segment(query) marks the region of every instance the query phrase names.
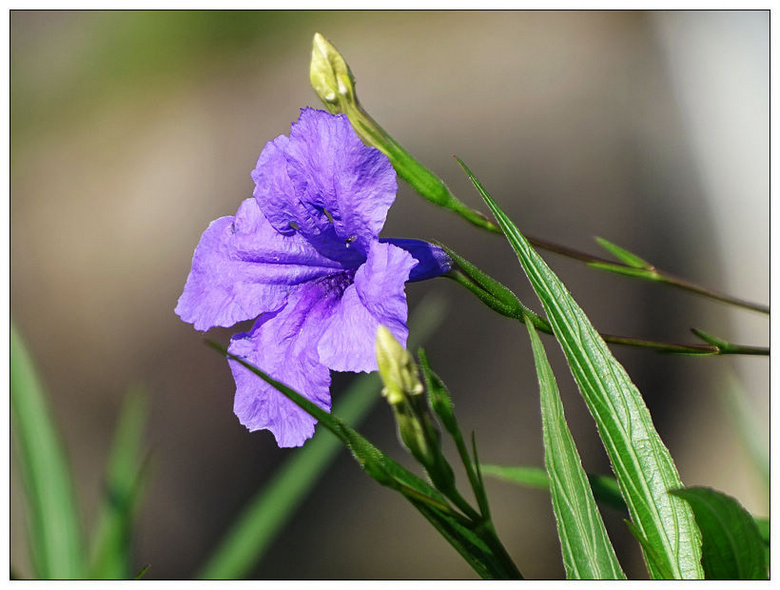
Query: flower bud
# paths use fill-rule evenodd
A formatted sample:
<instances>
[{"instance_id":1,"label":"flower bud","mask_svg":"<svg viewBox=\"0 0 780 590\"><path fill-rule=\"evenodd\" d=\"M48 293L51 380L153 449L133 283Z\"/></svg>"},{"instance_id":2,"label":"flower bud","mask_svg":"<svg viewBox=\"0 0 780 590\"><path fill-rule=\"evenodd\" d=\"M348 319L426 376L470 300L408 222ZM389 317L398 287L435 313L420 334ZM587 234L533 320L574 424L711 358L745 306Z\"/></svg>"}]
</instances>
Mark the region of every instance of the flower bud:
<instances>
[{"instance_id":1,"label":"flower bud","mask_svg":"<svg viewBox=\"0 0 780 590\"><path fill-rule=\"evenodd\" d=\"M380 374L385 386L383 394L392 406L402 404L408 396L417 396L423 393L424 389L417 372L412 356L402 347L385 326L380 325L377 332L376 341L376 354Z\"/></svg>"},{"instance_id":2,"label":"flower bud","mask_svg":"<svg viewBox=\"0 0 780 590\"><path fill-rule=\"evenodd\" d=\"M346 62L333 45L319 33L315 33L313 42L312 57L310 67L310 81L315 91L331 112L335 114L347 112L346 105L357 103L354 87L354 78Z\"/></svg>"},{"instance_id":3,"label":"flower bud","mask_svg":"<svg viewBox=\"0 0 780 590\"><path fill-rule=\"evenodd\" d=\"M383 393L394 412L400 438L403 444L424 467L437 487L449 488L454 483L454 473L441 452L441 439L438 427L430 410L417 369L412 357L395 339L387 328L380 325L376 339L376 352L380 375L385 385Z\"/></svg>"}]
</instances>

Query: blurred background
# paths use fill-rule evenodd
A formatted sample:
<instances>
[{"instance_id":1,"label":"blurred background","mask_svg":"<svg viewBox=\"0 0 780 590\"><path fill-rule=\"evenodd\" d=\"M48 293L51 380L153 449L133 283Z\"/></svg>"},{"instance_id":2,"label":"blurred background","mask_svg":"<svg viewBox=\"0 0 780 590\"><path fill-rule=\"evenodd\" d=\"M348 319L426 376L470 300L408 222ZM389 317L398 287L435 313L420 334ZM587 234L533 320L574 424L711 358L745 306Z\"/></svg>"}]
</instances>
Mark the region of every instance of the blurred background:
<instances>
[{"instance_id":1,"label":"blurred background","mask_svg":"<svg viewBox=\"0 0 780 590\"><path fill-rule=\"evenodd\" d=\"M226 362L173 313L201 232L216 217L232 215L254 187L248 175L266 142L288 131L301 106L320 106L307 81L312 35L320 31L344 54L357 78L360 101L382 126L474 208L485 209L451 155L461 156L524 233L601 255L592 237L605 237L672 273L745 299L769 304L769 12L11 12L11 312L38 363L75 473L85 528L91 526L117 413L129 385L147 390L150 414L146 440L152 467L135 534L135 565L151 564L146 578L189 578L205 560L240 510L295 450L279 450L268 432L247 433L232 413L233 382ZM253 572L256 578L474 578L473 572L406 501L370 480L344 451ZM687 485L709 485L737 497L754 514L768 516L768 493L739 438L724 395L738 389L759 417L754 429L768 433L769 362L767 358L693 358L614 348L643 394ZM543 466L537 383L527 338L518 324L494 314L453 283L440 279L406 287L411 307L432 291L448 301L449 318L425 347L432 365L450 388L464 432L475 431L484 463ZM604 332L693 343L690 326L744 344L768 345L768 318L660 286L600 272L556 255L544 254L592 320ZM402 183L383 236L438 238L540 309L507 243L422 200ZM537 579L564 576L548 494L492 480L487 484L499 534L525 576ZM606 474L610 469L590 418L552 339L545 339L586 469ZM11 469L11 564L20 576L29 571L22 496L16 466ZM389 410L380 402L359 430L404 463ZM644 568L620 514L606 510L605 519L630 576L643 576ZM336 400L351 376L337 374L332 393ZM214 329L207 336L226 344L233 330Z\"/></svg>"}]
</instances>

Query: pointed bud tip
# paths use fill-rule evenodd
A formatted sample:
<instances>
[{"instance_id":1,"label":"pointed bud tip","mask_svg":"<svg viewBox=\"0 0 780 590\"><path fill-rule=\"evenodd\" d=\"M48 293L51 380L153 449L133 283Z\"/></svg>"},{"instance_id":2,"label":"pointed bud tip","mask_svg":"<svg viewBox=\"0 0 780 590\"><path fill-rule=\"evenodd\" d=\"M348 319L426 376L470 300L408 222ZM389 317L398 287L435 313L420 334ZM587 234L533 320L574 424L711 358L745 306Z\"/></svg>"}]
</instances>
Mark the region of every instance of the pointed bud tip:
<instances>
[{"instance_id":1,"label":"pointed bud tip","mask_svg":"<svg viewBox=\"0 0 780 590\"><path fill-rule=\"evenodd\" d=\"M385 386L383 393L387 398L389 403L394 405L403 401L403 382L401 376L401 368L405 361L404 354L408 354L395 339L389 329L380 324L377 331L375 343L375 350L379 372Z\"/></svg>"},{"instance_id":2,"label":"pointed bud tip","mask_svg":"<svg viewBox=\"0 0 780 590\"><path fill-rule=\"evenodd\" d=\"M313 50L318 52L323 56L327 55L328 51L333 49L333 46L329 43L325 37L318 32L315 32L313 39Z\"/></svg>"},{"instance_id":3,"label":"pointed bud tip","mask_svg":"<svg viewBox=\"0 0 780 590\"><path fill-rule=\"evenodd\" d=\"M397 349L403 349L386 326L380 324L378 327L376 337L377 354L380 354L380 349L383 353L385 351L390 352Z\"/></svg>"},{"instance_id":4,"label":"pointed bud tip","mask_svg":"<svg viewBox=\"0 0 780 590\"><path fill-rule=\"evenodd\" d=\"M423 393L424 389L419 379L416 366L411 354L398 342L389 329L380 325L377 331L375 343L378 368L385 387L383 393L391 404L401 403L406 396L415 396Z\"/></svg>"},{"instance_id":5,"label":"pointed bud tip","mask_svg":"<svg viewBox=\"0 0 780 590\"><path fill-rule=\"evenodd\" d=\"M354 90L354 80L351 72L345 60L332 44L322 35L318 32L313 36L312 57L310 67L310 80L313 88L320 98L332 112L339 112L344 105L340 105L340 101L351 103L356 101Z\"/></svg>"}]
</instances>

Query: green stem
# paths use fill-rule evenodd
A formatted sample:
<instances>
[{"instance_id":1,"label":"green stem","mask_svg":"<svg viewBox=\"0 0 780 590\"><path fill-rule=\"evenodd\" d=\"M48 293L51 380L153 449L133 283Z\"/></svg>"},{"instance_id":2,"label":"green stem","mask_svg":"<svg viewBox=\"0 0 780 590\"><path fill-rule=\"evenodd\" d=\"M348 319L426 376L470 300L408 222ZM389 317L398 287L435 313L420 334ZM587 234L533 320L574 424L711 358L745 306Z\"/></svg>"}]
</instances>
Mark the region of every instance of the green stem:
<instances>
[{"instance_id":1,"label":"green stem","mask_svg":"<svg viewBox=\"0 0 780 590\"><path fill-rule=\"evenodd\" d=\"M492 522L488 517L480 521L475 531L489 546L497 557L508 571L511 572L511 577L518 579L523 578L510 556L501 542L499 538Z\"/></svg>"},{"instance_id":2,"label":"green stem","mask_svg":"<svg viewBox=\"0 0 780 590\"><path fill-rule=\"evenodd\" d=\"M678 277L656 270L658 276L657 281L661 283L669 285L719 301L725 303L766 314L770 313L769 306L764 305L751 302L741 299L706 288L700 286Z\"/></svg>"},{"instance_id":3,"label":"green stem","mask_svg":"<svg viewBox=\"0 0 780 590\"><path fill-rule=\"evenodd\" d=\"M471 209L455 196L441 179L419 163L375 121L356 99L353 103L344 104L342 108L358 133L388 156L398 174L417 192L433 203L456 213L474 225L497 234L501 234L500 228L492 222L481 212Z\"/></svg>"}]
</instances>

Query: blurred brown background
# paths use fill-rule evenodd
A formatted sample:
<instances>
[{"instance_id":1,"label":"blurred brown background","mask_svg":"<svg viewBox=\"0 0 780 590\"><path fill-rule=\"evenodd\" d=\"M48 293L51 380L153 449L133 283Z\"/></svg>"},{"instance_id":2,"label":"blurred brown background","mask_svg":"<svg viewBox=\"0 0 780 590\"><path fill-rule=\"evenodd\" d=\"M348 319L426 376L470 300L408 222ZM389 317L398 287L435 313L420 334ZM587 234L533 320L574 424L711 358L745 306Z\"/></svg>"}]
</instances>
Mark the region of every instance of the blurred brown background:
<instances>
[{"instance_id":1,"label":"blurred brown background","mask_svg":"<svg viewBox=\"0 0 780 590\"><path fill-rule=\"evenodd\" d=\"M673 273L747 299L769 303L768 12L11 12L11 18L11 311L41 370L77 477L79 500L89 527L117 412L128 386L138 384L149 392L148 444L154 468L137 527L135 565L151 564L146 578L188 578L204 562L233 518L293 450L278 450L269 432L248 433L232 414L233 383L226 362L173 314L198 237L212 219L233 213L254 188L248 175L265 143L289 129L301 106L320 106L307 80L311 38L318 30L336 45L353 67L362 103L388 131L473 207L484 209L451 155L463 158L523 232L598 254L593 236L604 236ZM254 572L257 578L473 578L473 572L405 501L369 480L344 452ZM483 462L542 466L541 434L534 369L524 329L489 311L455 285L442 279L407 287L411 307L431 290L449 300L450 320L426 346L431 363L453 392L462 427L476 432ZM758 515L768 515L768 496L739 439L722 395L737 382L760 417L756 429L768 432L769 361L765 358L688 358L624 349L615 350L640 388L687 484L709 485L734 495ZM692 343L691 325L740 343L768 344L767 318L665 288L590 270L573 261L545 254L599 330ZM515 290L524 302L539 308L508 245L425 202L403 184L382 235L439 239ZM491 480L488 486L500 535L526 577L547 578L564 575L548 495ZM552 340L546 339L586 470L609 471L590 419ZM27 570L21 492L14 468L11 481L11 564L23 576ZM389 411L379 403L360 431L402 460ZM606 512L606 520L630 575L642 576L643 568L619 514ZM213 330L208 336L226 343L233 330ZM334 378L334 398L349 376Z\"/></svg>"}]
</instances>

